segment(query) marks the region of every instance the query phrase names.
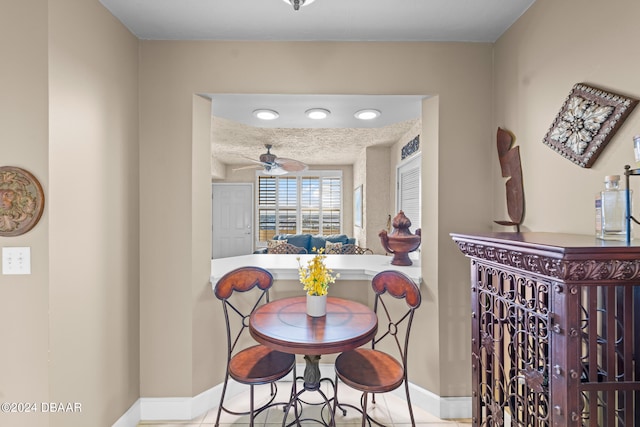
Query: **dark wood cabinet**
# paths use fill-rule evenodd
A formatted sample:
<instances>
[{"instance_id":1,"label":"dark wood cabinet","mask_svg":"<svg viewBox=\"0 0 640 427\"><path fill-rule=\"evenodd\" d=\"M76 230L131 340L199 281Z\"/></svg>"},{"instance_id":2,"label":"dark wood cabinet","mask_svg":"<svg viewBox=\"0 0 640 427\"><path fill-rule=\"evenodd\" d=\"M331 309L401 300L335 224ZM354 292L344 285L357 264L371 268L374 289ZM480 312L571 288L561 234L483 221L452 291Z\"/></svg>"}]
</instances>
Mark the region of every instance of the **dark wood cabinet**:
<instances>
[{"instance_id":1,"label":"dark wood cabinet","mask_svg":"<svg viewBox=\"0 0 640 427\"><path fill-rule=\"evenodd\" d=\"M640 425L640 244L597 240L593 236L550 233L492 233L475 235L451 234L460 250L471 260L472 338L472 374L473 426L587 426L628 427Z\"/></svg>"}]
</instances>

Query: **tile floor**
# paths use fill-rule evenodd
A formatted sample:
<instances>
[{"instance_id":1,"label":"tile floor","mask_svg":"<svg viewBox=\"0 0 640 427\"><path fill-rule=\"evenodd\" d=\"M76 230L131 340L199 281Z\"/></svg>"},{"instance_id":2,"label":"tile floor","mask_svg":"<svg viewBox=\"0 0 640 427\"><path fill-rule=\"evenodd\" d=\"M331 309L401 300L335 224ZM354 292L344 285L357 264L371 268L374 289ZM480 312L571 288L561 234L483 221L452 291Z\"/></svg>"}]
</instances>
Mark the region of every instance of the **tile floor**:
<instances>
[{"instance_id":1,"label":"tile floor","mask_svg":"<svg viewBox=\"0 0 640 427\"><path fill-rule=\"evenodd\" d=\"M383 425L405 427L410 426L410 421L405 401L389 393L382 395L377 395L375 407L369 413ZM210 427L215 424L217 413L217 407L190 421L141 421L138 427ZM470 420L442 420L430 414L419 408L414 407L414 415L417 427L471 427ZM283 410L281 405L263 412L257 416L254 422L255 426L275 427L282 424ZM338 410L336 414L336 421L338 426L355 426L361 424L361 415L353 409L348 408L346 417ZM339 401L359 406L360 393L340 383L338 390ZM219 426L248 426L249 416L238 417L226 414L223 410ZM239 410L248 407L248 391L228 400L227 407ZM303 406L303 418L309 417L317 419L320 414L320 406L307 405ZM290 383L280 383L276 401L285 401L290 389ZM267 399L269 391L268 386L261 386L256 388L256 403ZM305 392L302 397L310 403L319 403L321 399L318 393L310 392ZM319 426L317 422L307 421L300 424ZM329 384L323 382L323 390L328 394ZM325 408L323 412L326 420L328 412ZM293 411L287 416L293 421Z\"/></svg>"}]
</instances>

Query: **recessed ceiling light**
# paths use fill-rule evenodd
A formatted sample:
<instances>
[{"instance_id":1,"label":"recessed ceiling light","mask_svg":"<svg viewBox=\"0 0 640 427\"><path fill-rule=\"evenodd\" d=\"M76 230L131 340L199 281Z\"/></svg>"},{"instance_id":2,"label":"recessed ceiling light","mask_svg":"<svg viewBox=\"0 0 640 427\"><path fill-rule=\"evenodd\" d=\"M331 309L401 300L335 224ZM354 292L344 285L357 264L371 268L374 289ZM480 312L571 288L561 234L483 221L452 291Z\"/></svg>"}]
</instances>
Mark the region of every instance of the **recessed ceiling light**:
<instances>
[{"instance_id":1,"label":"recessed ceiling light","mask_svg":"<svg viewBox=\"0 0 640 427\"><path fill-rule=\"evenodd\" d=\"M316 120L323 119L325 119L330 113L330 111L326 109L318 108L314 108L306 111L305 113L308 118Z\"/></svg>"},{"instance_id":2,"label":"recessed ceiling light","mask_svg":"<svg viewBox=\"0 0 640 427\"><path fill-rule=\"evenodd\" d=\"M356 112L355 117L362 120L371 120L376 118L380 116L381 112L377 110L373 109L365 109Z\"/></svg>"},{"instance_id":3,"label":"recessed ceiling light","mask_svg":"<svg viewBox=\"0 0 640 427\"><path fill-rule=\"evenodd\" d=\"M259 109L254 111L253 112L254 116L262 120L273 120L279 117L279 115L277 111L266 109Z\"/></svg>"}]
</instances>

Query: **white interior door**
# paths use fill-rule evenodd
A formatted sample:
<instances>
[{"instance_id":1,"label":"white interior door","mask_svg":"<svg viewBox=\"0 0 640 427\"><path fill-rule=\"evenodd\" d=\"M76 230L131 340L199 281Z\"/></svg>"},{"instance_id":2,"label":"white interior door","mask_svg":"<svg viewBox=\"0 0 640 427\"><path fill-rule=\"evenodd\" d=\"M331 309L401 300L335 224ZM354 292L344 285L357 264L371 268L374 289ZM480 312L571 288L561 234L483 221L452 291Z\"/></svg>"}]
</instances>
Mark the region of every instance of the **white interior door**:
<instances>
[{"instance_id":1,"label":"white interior door","mask_svg":"<svg viewBox=\"0 0 640 427\"><path fill-rule=\"evenodd\" d=\"M232 256L251 254L253 250L253 184L249 183L228 184L224 183L219 184L213 183L212 188L212 258L220 258Z\"/></svg>"}]
</instances>

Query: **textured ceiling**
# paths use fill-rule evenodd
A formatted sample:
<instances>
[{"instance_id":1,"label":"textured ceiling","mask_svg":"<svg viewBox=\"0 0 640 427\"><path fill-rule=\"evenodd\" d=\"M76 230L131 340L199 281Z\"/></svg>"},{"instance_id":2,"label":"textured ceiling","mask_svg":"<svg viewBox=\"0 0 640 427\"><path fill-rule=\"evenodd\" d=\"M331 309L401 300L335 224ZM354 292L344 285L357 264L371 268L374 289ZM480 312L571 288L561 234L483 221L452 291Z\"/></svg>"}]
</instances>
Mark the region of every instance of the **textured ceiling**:
<instances>
[{"instance_id":1,"label":"textured ceiling","mask_svg":"<svg viewBox=\"0 0 640 427\"><path fill-rule=\"evenodd\" d=\"M365 147L380 145L385 146L392 145L419 123L419 119L407 120L379 128L261 128L245 125L238 122L214 116L212 130L212 148L213 158L224 163L234 165L248 165L253 163L246 158L258 160L259 155L266 152L265 144L273 145L271 152L277 156L299 160L311 165L315 164L330 165L346 165L354 163Z\"/></svg>"},{"instance_id":2,"label":"textured ceiling","mask_svg":"<svg viewBox=\"0 0 640 427\"><path fill-rule=\"evenodd\" d=\"M211 94L213 119L212 150L214 159L222 163L235 165L252 164L247 158L256 159L266 151L265 144L273 145L272 153L280 157L291 158L308 164L339 165L353 164L364 147L376 145L390 145L396 142L413 127L421 116L422 101L426 96L362 95L279 95L251 94ZM252 113L255 108L268 108L278 111L280 116L274 121L262 121L255 118ZM381 111L381 116L374 120L366 121L355 119L354 112L365 108L373 108ZM309 120L304 113L308 108L327 108L331 113L326 120Z\"/></svg>"}]
</instances>

